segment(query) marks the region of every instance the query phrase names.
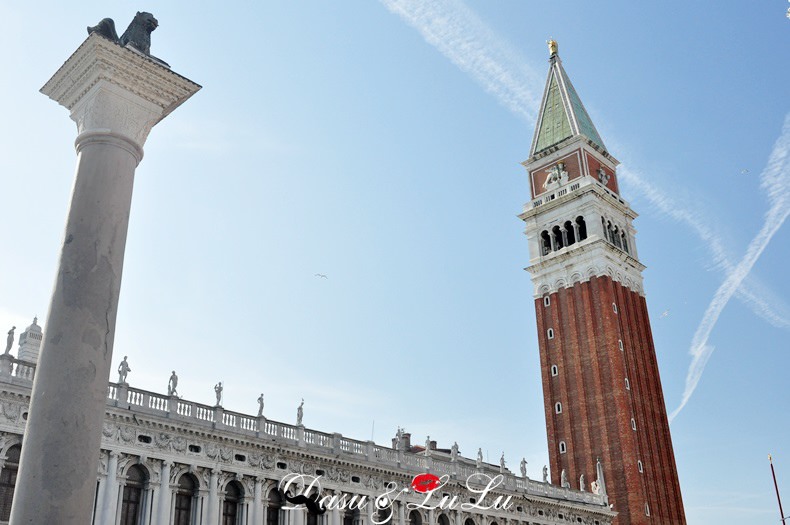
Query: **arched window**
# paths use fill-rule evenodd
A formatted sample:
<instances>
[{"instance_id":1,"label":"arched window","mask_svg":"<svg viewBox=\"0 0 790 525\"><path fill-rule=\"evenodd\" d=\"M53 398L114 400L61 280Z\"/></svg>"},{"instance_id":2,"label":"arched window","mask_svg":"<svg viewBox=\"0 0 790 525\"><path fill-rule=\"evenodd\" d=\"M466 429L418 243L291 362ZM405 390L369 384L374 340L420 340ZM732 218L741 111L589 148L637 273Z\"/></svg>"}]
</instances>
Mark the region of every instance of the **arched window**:
<instances>
[{"instance_id":1,"label":"arched window","mask_svg":"<svg viewBox=\"0 0 790 525\"><path fill-rule=\"evenodd\" d=\"M541 252L543 256L548 255L552 249L552 245L550 236L548 231L544 230L540 236L541 248Z\"/></svg>"},{"instance_id":2,"label":"arched window","mask_svg":"<svg viewBox=\"0 0 790 525\"><path fill-rule=\"evenodd\" d=\"M548 339L553 339L554 337L554 330L551 328L550 327L547 331L547 335Z\"/></svg>"},{"instance_id":3,"label":"arched window","mask_svg":"<svg viewBox=\"0 0 790 525\"><path fill-rule=\"evenodd\" d=\"M549 295L545 295L543 299L544 305L546 307L550 306L551 301Z\"/></svg>"},{"instance_id":4,"label":"arched window","mask_svg":"<svg viewBox=\"0 0 790 525\"><path fill-rule=\"evenodd\" d=\"M408 525L422 525L422 518L420 514L417 510L413 510L409 513L408 518Z\"/></svg>"},{"instance_id":5,"label":"arched window","mask_svg":"<svg viewBox=\"0 0 790 525\"><path fill-rule=\"evenodd\" d=\"M222 513L222 525L238 525L240 516L239 510L241 501L242 501L244 492L239 482L234 480L227 484L225 491Z\"/></svg>"},{"instance_id":6,"label":"arched window","mask_svg":"<svg viewBox=\"0 0 790 525\"><path fill-rule=\"evenodd\" d=\"M388 525L392 523L393 519L393 513L394 509L392 507L388 508L381 508L377 510L377 522L381 525Z\"/></svg>"},{"instance_id":7,"label":"arched window","mask_svg":"<svg viewBox=\"0 0 790 525\"><path fill-rule=\"evenodd\" d=\"M358 522L359 514L359 509L347 509L343 516L343 525L353 525Z\"/></svg>"},{"instance_id":8,"label":"arched window","mask_svg":"<svg viewBox=\"0 0 790 525\"><path fill-rule=\"evenodd\" d=\"M183 474L179 480L175 498L174 525L192 525L192 510L194 501L197 494L198 484L196 479L190 474Z\"/></svg>"},{"instance_id":9,"label":"arched window","mask_svg":"<svg viewBox=\"0 0 790 525\"><path fill-rule=\"evenodd\" d=\"M563 454L567 452L567 447L565 442L564 441L560 441L559 446L559 450L561 454Z\"/></svg>"},{"instance_id":10,"label":"arched window","mask_svg":"<svg viewBox=\"0 0 790 525\"><path fill-rule=\"evenodd\" d=\"M464 523L464 525L476 525L473 519L469 518L467 518Z\"/></svg>"},{"instance_id":11,"label":"arched window","mask_svg":"<svg viewBox=\"0 0 790 525\"><path fill-rule=\"evenodd\" d=\"M627 253L630 253L628 245L627 236L625 232L622 232L621 237L623 250Z\"/></svg>"},{"instance_id":12,"label":"arched window","mask_svg":"<svg viewBox=\"0 0 790 525\"><path fill-rule=\"evenodd\" d=\"M16 480L21 449L21 445L15 445L6 450L6 460L0 472L0 520L9 521Z\"/></svg>"},{"instance_id":13,"label":"arched window","mask_svg":"<svg viewBox=\"0 0 790 525\"><path fill-rule=\"evenodd\" d=\"M613 237L613 229L612 225L610 221L607 221L606 224L605 229L607 237L607 239L610 243L614 244Z\"/></svg>"},{"instance_id":14,"label":"arched window","mask_svg":"<svg viewBox=\"0 0 790 525\"><path fill-rule=\"evenodd\" d=\"M563 240L563 236L559 226L555 226L552 229L552 234L554 238L555 244L555 249L559 250L565 246Z\"/></svg>"},{"instance_id":15,"label":"arched window","mask_svg":"<svg viewBox=\"0 0 790 525\"><path fill-rule=\"evenodd\" d=\"M556 402L558 403L555 403L555 413L559 414L562 413L562 405L560 402Z\"/></svg>"},{"instance_id":16,"label":"arched window","mask_svg":"<svg viewBox=\"0 0 790 525\"><path fill-rule=\"evenodd\" d=\"M637 464L638 468L638 471L641 473L643 473L643 465L641 461L642 460L638 460Z\"/></svg>"},{"instance_id":17,"label":"arched window","mask_svg":"<svg viewBox=\"0 0 790 525\"><path fill-rule=\"evenodd\" d=\"M587 231L586 224L583 217L580 216L575 219L578 231L578 239L579 241L583 240L587 238Z\"/></svg>"},{"instance_id":18,"label":"arched window","mask_svg":"<svg viewBox=\"0 0 790 525\"><path fill-rule=\"evenodd\" d=\"M446 514L441 514L437 520L438 524L439 525L450 525L450 521Z\"/></svg>"},{"instance_id":19,"label":"arched window","mask_svg":"<svg viewBox=\"0 0 790 525\"><path fill-rule=\"evenodd\" d=\"M618 248L622 248L621 239L621 233L619 229L619 227L615 226L612 232L612 237L614 245L618 247Z\"/></svg>"},{"instance_id":20,"label":"arched window","mask_svg":"<svg viewBox=\"0 0 790 525\"><path fill-rule=\"evenodd\" d=\"M279 525L282 502L281 498L277 490L271 490L268 495L267 518L267 525ZM347 525L345 521L343 525Z\"/></svg>"},{"instance_id":21,"label":"arched window","mask_svg":"<svg viewBox=\"0 0 790 525\"><path fill-rule=\"evenodd\" d=\"M576 239L574 227L572 221L566 221L564 224L565 231L566 229L567 245L569 246L575 243Z\"/></svg>"},{"instance_id":22,"label":"arched window","mask_svg":"<svg viewBox=\"0 0 790 525\"><path fill-rule=\"evenodd\" d=\"M146 484L148 479L145 469L138 465L133 465L127 472L125 485L123 489L120 525L138 525L140 521L142 509L142 502Z\"/></svg>"},{"instance_id":23,"label":"arched window","mask_svg":"<svg viewBox=\"0 0 790 525\"><path fill-rule=\"evenodd\" d=\"M553 376L557 376L558 374L558 366L556 365L552 365L551 370L551 375Z\"/></svg>"},{"instance_id":24,"label":"arched window","mask_svg":"<svg viewBox=\"0 0 790 525\"><path fill-rule=\"evenodd\" d=\"M630 390L630 383L628 378L625 378L625 384L626 390Z\"/></svg>"},{"instance_id":25,"label":"arched window","mask_svg":"<svg viewBox=\"0 0 790 525\"><path fill-rule=\"evenodd\" d=\"M631 426L632 430L636 431L636 423L634 418L631 418Z\"/></svg>"}]
</instances>

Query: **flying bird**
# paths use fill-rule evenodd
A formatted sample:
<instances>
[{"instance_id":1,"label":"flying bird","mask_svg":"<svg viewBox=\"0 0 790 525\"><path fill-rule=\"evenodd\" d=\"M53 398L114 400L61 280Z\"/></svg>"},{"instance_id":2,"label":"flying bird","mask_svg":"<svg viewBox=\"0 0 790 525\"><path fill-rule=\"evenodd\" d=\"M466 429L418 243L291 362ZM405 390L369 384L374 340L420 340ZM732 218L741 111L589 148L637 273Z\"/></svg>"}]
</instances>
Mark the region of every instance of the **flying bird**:
<instances>
[{"instance_id":1,"label":"flying bird","mask_svg":"<svg viewBox=\"0 0 790 525\"><path fill-rule=\"evenodd\" d=\"M742 169L740 173L743 174L745 174L749 173L749 170L744 168L745 169Z\"/></svg>"},{"instance_id":2,"label":"flying bird","mask_svg":"<svg viewBox=\"0 0 790 525\"><path fill-rule=\"evenodd\" d=\"M318 273L316 273L315 276L318 277L326 279L328 279L327 275Z\"/></svg>"},{"instance_id":3,"label":"flying bird","mask_svg":"<svg viewBox=\"0 0 790 525\"><path fill-rule=\"evenodd\" d=\"M670 312L670 310L666 310L660 314L659 318L665 318L669 316Z\"/></svg>"}]
</instances>

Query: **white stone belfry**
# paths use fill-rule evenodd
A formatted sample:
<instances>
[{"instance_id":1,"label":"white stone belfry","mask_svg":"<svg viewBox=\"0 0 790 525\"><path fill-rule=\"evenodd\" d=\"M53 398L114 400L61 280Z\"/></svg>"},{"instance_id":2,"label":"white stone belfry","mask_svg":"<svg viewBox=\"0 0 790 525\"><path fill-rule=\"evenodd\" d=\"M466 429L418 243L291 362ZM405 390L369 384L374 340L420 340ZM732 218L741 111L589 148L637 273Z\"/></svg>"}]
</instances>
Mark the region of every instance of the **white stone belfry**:
<instances>
[{"instance_id":1,"label":"white stone belfry","mask_svg":"<svg viewBox=\"0 0 790 525\"><path fill-rule=\"evenodd\" d=\"M124 47L94 33L86 39L40 91L68 109L77 126L77 167L58 269L47 319L47 335L42 344L36 372L10 523L16 524L50 523L82 525L90 522L110 369L134 174L143 154L143 145L152 127L200 89L199 85L175 73L160 62L129 47Z\"/></svg>"},{"instance_id":2,"label":"white stone belfry","mask_svg":"<svg viewBox=\"0 0 790 525\"><path fill-rule=\"evenodd\" d=\"M26 328L24 332L19 335L19 346L17 355L19 360L35 363L37 362L43 335L41 327L37 323L38 318L34 318L33 323Z\"/></svg>"}]
</instances>

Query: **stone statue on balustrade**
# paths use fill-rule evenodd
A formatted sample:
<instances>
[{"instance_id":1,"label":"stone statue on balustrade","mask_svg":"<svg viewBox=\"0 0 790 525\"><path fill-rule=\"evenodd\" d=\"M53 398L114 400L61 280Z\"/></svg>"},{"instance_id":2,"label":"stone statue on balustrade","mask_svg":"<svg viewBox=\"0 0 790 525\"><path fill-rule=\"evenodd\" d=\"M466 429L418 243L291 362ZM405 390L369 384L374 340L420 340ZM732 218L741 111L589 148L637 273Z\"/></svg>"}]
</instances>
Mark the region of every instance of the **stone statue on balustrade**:
<instances>
[{"instance_id":1,"label":"stone statue on balustrade","mask_svg":"<svg viewBox=\"0 0 790 525\"><path fill-rule=\"evenodd\" d=\"M561 486L564 488L570 488L570 484L567 478L567 474L565 469L562 469L561 474Z\"/></svg>"},{"instance_id":2,"label":"stone statue on balustrade","mask_svg":"<svg viewBox=\"0 0 790 525\"><path fill-rule=\"evenodd\" d=\"M500 459L500 473L502 473L504 474L506 470L506 464L504 452L503 452Z\"/></svg>"},{"instance_id":3,"label":"stone statue on balustrade","mask_svg":"<svg viewBox=\"0 0 790 525\"><path fill-rule=\"evenodd\" d=\"M258 415L257 413L258 418L263 416L264 404L264 395L262 392L257 400L259 405L258 410Z\"/></svg>"},{"instance_id":4,"label":"stone statue on balustrade","mask_svg":"<svg viewBox=\"0 0 790 525\"><path fill-rule=\"evenodd\" d=\"M542 471L543 483L548 483L548 469L546 465L545 464Z\"/></svg>"},{"instance_id":5,"label":"stone statue on balustrade","mask_svg":"<svg viewBox=\"0 0 790 525\"><path fill-rule=\"evenodd\" d=\"M526 479L527 477L527 462L525 458L522 458L522 459L520 463L520 470L522 478Z\"/></svg>"},{"instance_id":6,"label":"stone statue on balustrade","mask_svg":"<svg viewBox=\"0 0 790 525\"><path fill-rule=\"evenodd\" d=\"M477 457L476 466L479 470L482 466L483 460L483 455L482 450L480 447L478 450Z\"/></svg>"},{"instance_id":7,"label":"stone statue on balustrade","mask_svg":"<svg viewBox=\"0 0 790 525\"><path fill-rule=\"evenodd\" d=\"M583 492L585 491L585 479L584 474L581 474L580 477L579 481L580 491Z\"/></svg>"},{"instance_id":8,"label":"stone statue on balustrade","mask_svg":"<svg viewBox=\"0 0 790 525\"><path fill-rule=\"evenodd\" d=\"M303 410L304 400L302 397L301 402L302 403L298 406L297 411L297 420L296 425L299 426L303 426Z\"/></svg>"},{"instance_id":9,"label":"stone statue on balustrade","mask_svg":"<svg viewBox=\"0 0 790 525\"><path fill-rule=\"evenodd\" d=\"M222 396L223 389L222 382L217 383L214 388L216 399L216 406L221 406Z\"/></svg>"},{"instance_id":10,"label":"stone statue on balustrade","mask_svg":"<svg viewBox=\"0 0 790 525\"><path fill-rule=\"evenodd\" d=\"M118 368L119 378L118 383L122 384L126 384L127 375L131 370L128 364L127 360L128 356L124 356L124 357Z\"/></svg>"},{"instance_id":11,"label":"stone statue on balustrade","mask_svg":"<svg viewBox=\"0 0 790 525\"><path fill-rule=\"evenodd\" d=\"M458 453L459 448L457 442L454 442L453 446L451 448L451 460L453 461L457 461Z\"/></svg>"},{"instance_id":12,"label":"stone statue on balustrade","mask_svg":"<svg viewBox=\"0 0 790 525\"><path fill-rule=\"evenodd\" d=\"M427 436L425 444L425 448L424 455L426 456L430 456L431 445L430 436Z\"/></svg>"},{"instance_id":13,"label":"stone statue on balustrade","mask_svg":"<svg viewBox=\"0 0 790 525\"><path fill-rule=\"evenodd\" d=\"M14 331L16 327L12 325L12 328L8 331L7 344L5 351L5 355L9 354L13 344L14 340Z\"/></svg>"},{"instance_id":14,"label":"stone statue on balustrade","mask_svg":"<svg viewBox=\"0 0 790 525\"><path fill-rule=\"evenodd\" d=\"M176 396L178 395L177 391L178 377L175 371L173 370L169 380L168 387L168 396Z\"/></svg>"}]
</instances>

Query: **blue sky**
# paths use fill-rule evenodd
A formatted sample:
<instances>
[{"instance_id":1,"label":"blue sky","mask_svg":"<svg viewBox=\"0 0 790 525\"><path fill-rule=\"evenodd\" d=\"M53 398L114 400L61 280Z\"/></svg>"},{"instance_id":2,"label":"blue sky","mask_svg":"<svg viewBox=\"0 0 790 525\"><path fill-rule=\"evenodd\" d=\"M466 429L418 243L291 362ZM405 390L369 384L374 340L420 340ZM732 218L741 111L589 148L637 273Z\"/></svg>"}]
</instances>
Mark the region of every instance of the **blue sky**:
<instances>
[{"instance_id":1,"label":"blue sky","mask_svg":"<svg viewBox=\"0 0 790 525\"><path fill-rule=\"evenodd\" d=\"M254 414L259 393L265 392L267 417L293 423L299 399L304 396L306 426L384 443L401 424L421 443L427 434L447 448L457 440L462 454L472 457L479 446L494 462L503 451L512 469L524 455L535 477L547 461L544 417L527 246L517 215L530 195L522 162L527 156L547 66L546 39L557 38L564 66L611 153L620 160L621 192L639 214L637 240L668 411L680 409L671 426L687 517L692 524L772 523L778 513L766 454L773 453L781 490L790 484L787 377L790 312L786 266L790 185L786 51L790 29L783 2L614 2L440 1L433 4L388 0L382 2L172 3L158 7L118 2L4 4L5 81L0 84L6 118L0 136L0 326L25 327L36 313L45 321L75 166L75 128L66 111L37 91L86 36L84 27L111 16L121 32L137 9L151 10L160 22L151 51L204 88L152 131L136 176L113 363L129 355L131 386L164 392L171 369L180 373L179 391L187 398L212 404L214 383L225 381L225 408Z\"/></svg>"}]
</instances>

